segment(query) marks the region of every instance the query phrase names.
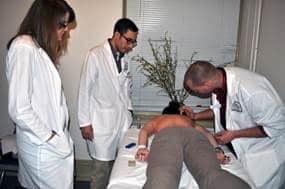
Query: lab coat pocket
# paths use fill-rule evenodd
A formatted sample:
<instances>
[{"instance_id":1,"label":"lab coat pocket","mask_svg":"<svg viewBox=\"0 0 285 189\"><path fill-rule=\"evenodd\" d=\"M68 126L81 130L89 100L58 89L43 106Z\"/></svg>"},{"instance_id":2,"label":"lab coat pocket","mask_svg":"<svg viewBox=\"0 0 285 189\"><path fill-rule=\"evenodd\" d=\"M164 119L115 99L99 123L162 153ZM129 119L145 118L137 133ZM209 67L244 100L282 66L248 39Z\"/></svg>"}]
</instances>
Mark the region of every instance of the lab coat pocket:
<instances>
[{"instance_id":1,"label":"lab coat pocket","mask_svg":"<svg viewBox=\"0 0 285 189\"><path fill-rule=\"evenodd\" d=\"M67 139L65 135L59 136L60 135L56 135L51 139L47 142L47 143L51 151L63 158L68 156L73 152L72 147L72 142Z\"/></svg>"},{"instance_id":2,"label":"lab coat pocket","mask_svg":"<svg viewBox=\"0 0 285 189\"><path fill-rule=\"evenodd\" d=\"M260 187L264 185L273 178L276 174L279 168L278 158L276 152L273 150L264 150L266 151L245 154L244 159L244 164L250 176L254 182L257 187Z\"/></svg>"},{"instance_id":3,"label":"lab coat pocket","mask_svg":"<svg viewBox=\"0 0 285 189\"><path fill-rule=\"evenodd\" d=\"M117 124L121 121L117 118L118 113L115 110L111 109L102 109L94 112L93 119L92 123L94 132L94 137L101 137L111 135L116 128L119 124Z\"/></svg>"}]
</instances>

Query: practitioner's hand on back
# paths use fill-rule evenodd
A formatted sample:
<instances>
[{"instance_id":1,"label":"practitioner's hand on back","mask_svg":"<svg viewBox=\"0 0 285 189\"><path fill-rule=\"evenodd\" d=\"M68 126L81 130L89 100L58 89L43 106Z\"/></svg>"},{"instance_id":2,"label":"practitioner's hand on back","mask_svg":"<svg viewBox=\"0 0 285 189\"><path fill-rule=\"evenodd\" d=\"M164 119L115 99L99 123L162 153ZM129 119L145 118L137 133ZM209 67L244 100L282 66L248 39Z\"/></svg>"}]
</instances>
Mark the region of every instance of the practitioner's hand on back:
<instances>
[{"instance_id":1,"label":"practitioner's hand on back","mask_svg":"<svg viewBox=\"0 0 285 189\"><path fill-rule=\"evenodd\" d=\"M188 107L190 106L185 106L185 105L180 108L180 113L181 115L185 115L190 118L193 119L194 119L194 113L192 109L193 108Z\"/></svg>"}]
</instances>

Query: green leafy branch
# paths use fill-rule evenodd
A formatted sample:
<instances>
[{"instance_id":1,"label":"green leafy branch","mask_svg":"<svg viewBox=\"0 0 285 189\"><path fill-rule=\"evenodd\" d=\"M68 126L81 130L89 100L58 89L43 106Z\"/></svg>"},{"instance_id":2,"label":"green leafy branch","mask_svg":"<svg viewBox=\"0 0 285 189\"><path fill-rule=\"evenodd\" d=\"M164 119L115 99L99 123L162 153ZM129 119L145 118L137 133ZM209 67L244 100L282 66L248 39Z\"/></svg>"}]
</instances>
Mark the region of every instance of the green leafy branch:
<instances>
[{"instance_id":1,"label":"green leafy branch","mask_svg":"<svg viewBox=\"0 0 285 189\"><path fill-rule=\"evenodd\" d=\"M189 96L188 92L183 88L177 89L175 85L176 77L176 70L178 62L177 53L177 49L173 51L171 39L166 32L162 40L164 43L160 45L154 45L151 39L148 40L154 60L151 62L147 60L142 56L138 55L132 58L134 60L139 63L138 70L142 72L142 74L147 78L143 86L156 86L162 89L158 92L161 94L167 95L172 101L176 101L182 103L183 103L185 99ZM190 64L197 52L194 52L191 57Z\"/></svg>"}]
</instances>

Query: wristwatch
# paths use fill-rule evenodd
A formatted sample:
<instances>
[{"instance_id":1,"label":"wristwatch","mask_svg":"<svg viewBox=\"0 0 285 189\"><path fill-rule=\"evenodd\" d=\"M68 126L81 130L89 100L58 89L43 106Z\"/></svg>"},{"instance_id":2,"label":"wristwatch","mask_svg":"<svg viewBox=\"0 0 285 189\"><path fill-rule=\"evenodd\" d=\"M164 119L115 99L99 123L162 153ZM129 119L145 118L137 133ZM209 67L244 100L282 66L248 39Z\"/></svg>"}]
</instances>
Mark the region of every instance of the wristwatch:
<instances>
[{"instance_id":1,"label":"wristwatch","mask_svg":"<svg viewBox=\"0 0 285 189\"><path fill-rule=\"evenodd\" d=\"M219 146L218 146L214 148L214 152L219 153L224 153L223 149Z\"/></svg>"}]
</instances>

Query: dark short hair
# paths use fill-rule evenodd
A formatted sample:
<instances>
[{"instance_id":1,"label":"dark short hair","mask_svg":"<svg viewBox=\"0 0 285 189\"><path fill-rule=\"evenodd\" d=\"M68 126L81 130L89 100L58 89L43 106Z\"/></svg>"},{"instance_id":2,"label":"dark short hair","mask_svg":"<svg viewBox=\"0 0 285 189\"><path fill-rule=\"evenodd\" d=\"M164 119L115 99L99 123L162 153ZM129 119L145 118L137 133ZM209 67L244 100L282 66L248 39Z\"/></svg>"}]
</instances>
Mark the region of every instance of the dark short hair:
<instances>
[{"instance_id":1,"label":"dark short hair","mask_svg":"<svg viewBox=\"0 0 285 189\"><path fill-rule=\"evenodd\" d=\"M119 32L120 34L124 34L128 32L128 30L132 31L133 32L138 32L138 28L133 21L127 18L122 18L120 19L119 19L116 23L114 27L114 31L112 32L116 33L114 32Z\"/></svg>"},{"instance_id":2,"label":"dark short hair","mask_svg":"<svg viewBox=\"0 0 285 189\"><path fill-rule=\"evenodd\" d=\"M176 101L170 101L168 105L168 106L163 109L162 114L180 114L180 111L181 103L180 103Z\"/></svg>"},{"instance_id":3,"label":"dark short hair","mask_svg":"<svg viewBox=\"0 0 285 189\"><path fill-rule=\"evenodd\" d=\"M190 65L190 66L187 70L184 77L184 88L187 87L187 81L190 80L195 84L198 85L207 80L211 79L215 73L216 69L216 68L214 65L207 61L201 60L199 60Z\"/></svg>"}]
</instances>

